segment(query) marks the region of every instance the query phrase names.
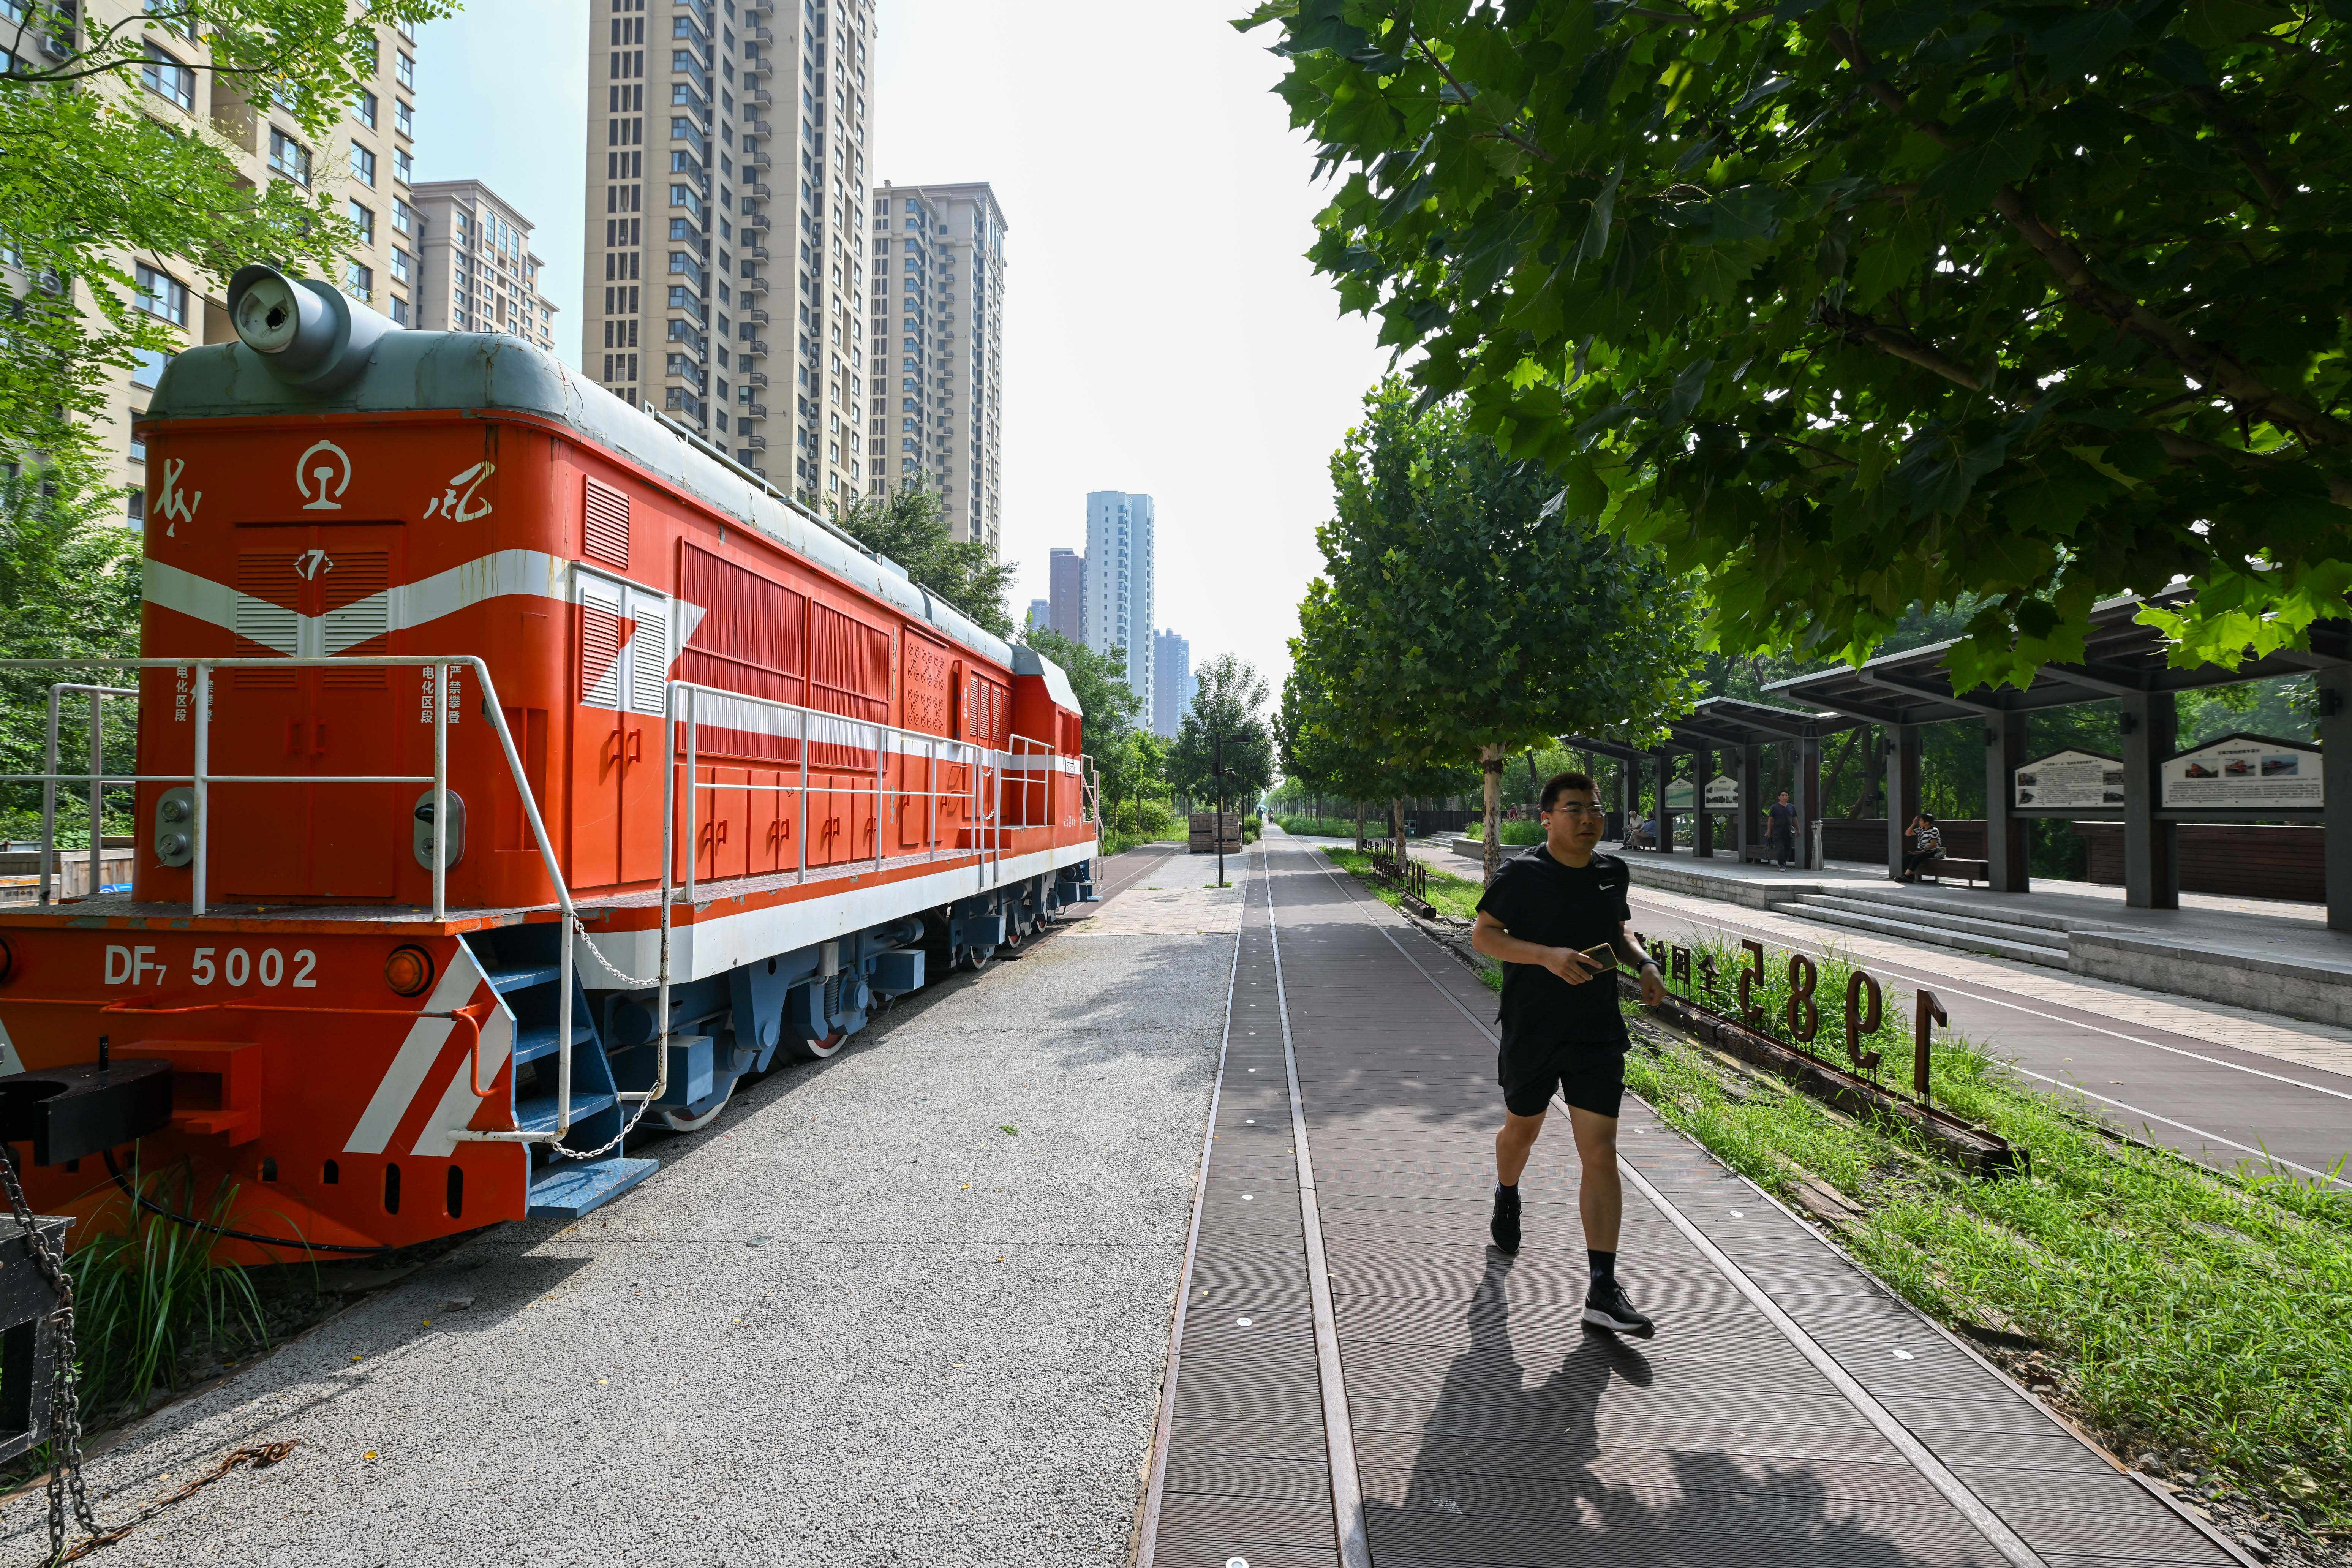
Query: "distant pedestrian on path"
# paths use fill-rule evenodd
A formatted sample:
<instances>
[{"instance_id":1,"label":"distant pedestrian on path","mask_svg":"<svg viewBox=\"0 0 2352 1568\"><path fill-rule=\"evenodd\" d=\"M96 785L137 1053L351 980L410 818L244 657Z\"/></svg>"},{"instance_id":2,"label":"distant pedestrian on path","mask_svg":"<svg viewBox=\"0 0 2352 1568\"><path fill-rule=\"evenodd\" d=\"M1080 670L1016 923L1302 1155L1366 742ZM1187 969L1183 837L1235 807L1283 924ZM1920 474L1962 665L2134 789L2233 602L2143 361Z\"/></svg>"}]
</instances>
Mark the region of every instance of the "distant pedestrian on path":
<instances>
[{"instance_id":1,"label":"distant pedestrian on path","mask_svg":"<svg viewBox=\"0 0 2352 1568\"><path fill-rule=\"evenodd\" d=\"M1646 1338L1654 1332L1653 1321L1634 1309L1614 1273L1623 1196L1617 1164L1617 1131L1628 1038L1619 1004L1616 975L1619 960L1638 969L1643 1002L1655 1005L1665 994L1657 967L1627 931L1629 871L1623 860L1596 852L1605 818L1591 778L1572 771L1549 779L1540 795L1546 842L1504 863L1478 904L1472 946L1504 965L1498 1071L1507 1114L1496 1143L1497 1180L1490 1233L1503 1253L1517 1254L1522 1235L1519 1183L1556 1089L1568 1106L1580 1166L1580 1204L1591 1279L1582 1319L1594 1325Z\"/></svg>"},{"instance_id":2,"label":"distant pedestrian on path","mask_svg":"<svg viewBox=\"0 0 2352 1568\"><path fill-rule=\"evenodd\" d=\"M1915 847L1904 855L1902 868L1898 879L1906 881L1916 881L1918 869L1942 854L1940 832L1932 815L1922 812L1916 816L1906 831L1914 837Z\"/></svg>"},{"instance_id":3,"label":"distant pedestrian on path","mask_svg":"<svg viewBox=\"0 0 2352 1568\"><path fill-rule=\"evenodd\" d=\"M1797 815L1789 792L1784 790L1779 794L1777 802L1769 808L1768 837L1780 869L1788 869L1795 855Z\"/></svg>"}]
</instances>

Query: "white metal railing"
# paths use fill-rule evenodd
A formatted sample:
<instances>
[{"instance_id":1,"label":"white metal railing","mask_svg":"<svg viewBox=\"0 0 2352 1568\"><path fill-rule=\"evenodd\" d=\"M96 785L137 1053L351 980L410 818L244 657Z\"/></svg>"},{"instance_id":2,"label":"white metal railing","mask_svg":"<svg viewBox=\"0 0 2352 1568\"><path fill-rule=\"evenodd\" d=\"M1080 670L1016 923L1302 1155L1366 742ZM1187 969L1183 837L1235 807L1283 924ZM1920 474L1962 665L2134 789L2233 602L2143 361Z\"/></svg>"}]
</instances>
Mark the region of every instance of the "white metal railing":
<instances>
[{"instance_id":1,"label":"white metal railing","mask_svg":"<svg viewBox=\"0 0 2352 1568\"><path fill-rule=\"evenodd\" d=\"M213 784L427 784L433 790L432 903L435 921L446 921L449 834L447 761L451 671L470 668L480 683L482 710L493 727L563 920L564 936L560 945L558 1021L558 1103L555 1127L550 1132L460 1131L457 1137L478 1141L558 1143L568 1132L572 1118L572 995L574 970L573 942L583 934L573 902L485 662L477 656L344 656L206 658L0 659L0 668L134 671L161 668L193 673L194 752L190 773L107 773L95 741L89 773L66 774L56 769L54 716L43 774L0 774L0 783L41 783L48 804L61 783L88 784L95 803L108 785L145 784L190 784L194 797L190 915L199 919L206 913L210 817L208 792ZM212 684L215 670L248 668L278 671L303 668L410 668L430 671L433 721L433 770L428 774L242 774L215 773L211 766ZM55 856L53 811L44 813L44 865ZM49 701L53 717L63 692L92 689L71 681L54 684ZM667 942L661 980L667 988Z\"/></svg>"}]
</instances>

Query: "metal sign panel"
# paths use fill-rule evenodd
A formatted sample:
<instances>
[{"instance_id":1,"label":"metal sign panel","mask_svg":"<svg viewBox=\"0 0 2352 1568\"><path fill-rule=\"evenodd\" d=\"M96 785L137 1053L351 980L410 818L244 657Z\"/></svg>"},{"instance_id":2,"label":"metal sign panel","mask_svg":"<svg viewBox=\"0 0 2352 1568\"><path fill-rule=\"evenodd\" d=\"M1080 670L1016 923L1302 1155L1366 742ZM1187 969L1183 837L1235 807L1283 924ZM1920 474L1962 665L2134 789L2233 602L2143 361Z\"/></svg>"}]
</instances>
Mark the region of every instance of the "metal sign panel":
<instances>
[{"instance_id":1,"label":"metal sign panel","mask_svg":"<svg viewBox=\"0 0 2352 1568\"><path fill-rule=\"evenodd\" d=\"M2012 773L2012 800L2015 806L2048 809L2105 809L2124 805L2124 770L2121 759L2077 751L2066 751L2022 764Z\"/></svg>"},{"instance_id":2,"label":"metal sign panel","mask_svg":"<svg viewBox=\"0 0 2352 1568\"><path fill-rule=\"evenodd\" d=\"M2307 743L2237 732L2168 760L2161 764L2161 805L2167 808L2318 807L2324 804L2320 748Z\"/></svg>"},{"instance_id":3,"label":"metal sign panel","mask_svg":"<svg viewBox=\"0 0 2352 1568\"><path fill-rule=\"evenodd\" d=\"M1705 803L1706 809L1723 811L1737 810L1739 805L1739 791L1738 779L1729 773L1723 773L1711 780L1706 786Z\"/></svg>"}]
</instances>

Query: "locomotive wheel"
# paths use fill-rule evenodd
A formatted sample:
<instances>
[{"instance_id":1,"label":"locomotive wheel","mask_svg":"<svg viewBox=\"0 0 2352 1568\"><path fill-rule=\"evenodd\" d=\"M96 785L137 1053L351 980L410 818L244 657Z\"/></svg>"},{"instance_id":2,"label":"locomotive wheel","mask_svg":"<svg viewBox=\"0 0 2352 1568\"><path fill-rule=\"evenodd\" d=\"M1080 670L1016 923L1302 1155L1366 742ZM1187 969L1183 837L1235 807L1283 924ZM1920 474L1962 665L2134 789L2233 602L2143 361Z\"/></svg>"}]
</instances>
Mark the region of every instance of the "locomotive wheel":
<instances>
[{"instance_id":1,"label":"locomotive wheel","mask_svg":"<svg viewBox=\"0 0 2352 1568\"><path fill-rule=\"evenodd\" d=\"M788 1054L793 1061L811 1062L827 1059L837 1054L847 1038L846 1033L836 1030L817 1040L789 1040L781 1048L782 1054Z\"/></svg>"},{"instance_id":2,"label":"locomotive wheel","mask_svg":"<svg viewBox=\"0 0 2352 1568\"><path fill-rule=\"evenodd\" d=\"M1015 921L1008 921L1006 930L1005 939L1003 944L1008 951L1017 951L1024 939L1024 929Z\"/></svg>"},{"instance_id":3,"label":"locomotive wheel","mask_svg":"<svg viewBox=\"0 0 2352 1568\"><path fill-rule=\"evenodd\" d=\"M964 965L970 972L976 973L982 972L990 965L997 950L992 944L985 947L974 947L967 949Z\"/></svg>"},{"instance_id":4,"label":"locomotive wheel","mask_svg":"<svg viewBox=\"0 0 2352 1568\"><path fill-rule=\"evenodd\" d=\"M684 1110L660 1110L657 1113L665 1125L672 1131L684 1133L697 1131L711 1123L730 1100L739 1079L730 1079L724 1091L719 1091L705 1110L698 1114Z\"/></svg>"}]
</instances>

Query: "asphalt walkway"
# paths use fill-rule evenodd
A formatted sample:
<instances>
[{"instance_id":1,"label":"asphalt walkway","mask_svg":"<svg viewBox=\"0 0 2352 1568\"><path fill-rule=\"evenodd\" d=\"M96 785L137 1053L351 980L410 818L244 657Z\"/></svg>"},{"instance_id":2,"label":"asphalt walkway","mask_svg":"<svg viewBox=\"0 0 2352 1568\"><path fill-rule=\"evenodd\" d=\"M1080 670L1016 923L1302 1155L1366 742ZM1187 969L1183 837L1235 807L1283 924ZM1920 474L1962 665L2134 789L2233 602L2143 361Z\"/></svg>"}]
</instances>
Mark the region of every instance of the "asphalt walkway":
<instances>
[{"instance_id":1,"label":"asphalt walkway","mask_svg":"<svg viewBox=\"0 0 2352 1568\"><path fill-rule=\"evenodd\" d=\"M1264 846L1236 952L1224 1047L1180 1318L1165 1451L1147 1497L1145 1563L1161 1568L1431 1568L1439 1563L2021 1564L2225 1563L2230 1556L1962 1346L1875 1285L1778 1205L1629 1100L1622 1129L1629 1199L1620 1272L1662 1331L1646 1343L1583 1330L1575 1162L1564 1135L1546 1140L1524 1180L1528 1244L1515 1258L1486 1244L1496 1121L1490 994L1448 956L1293 839Z\"/></svg>"}]
</instances>

